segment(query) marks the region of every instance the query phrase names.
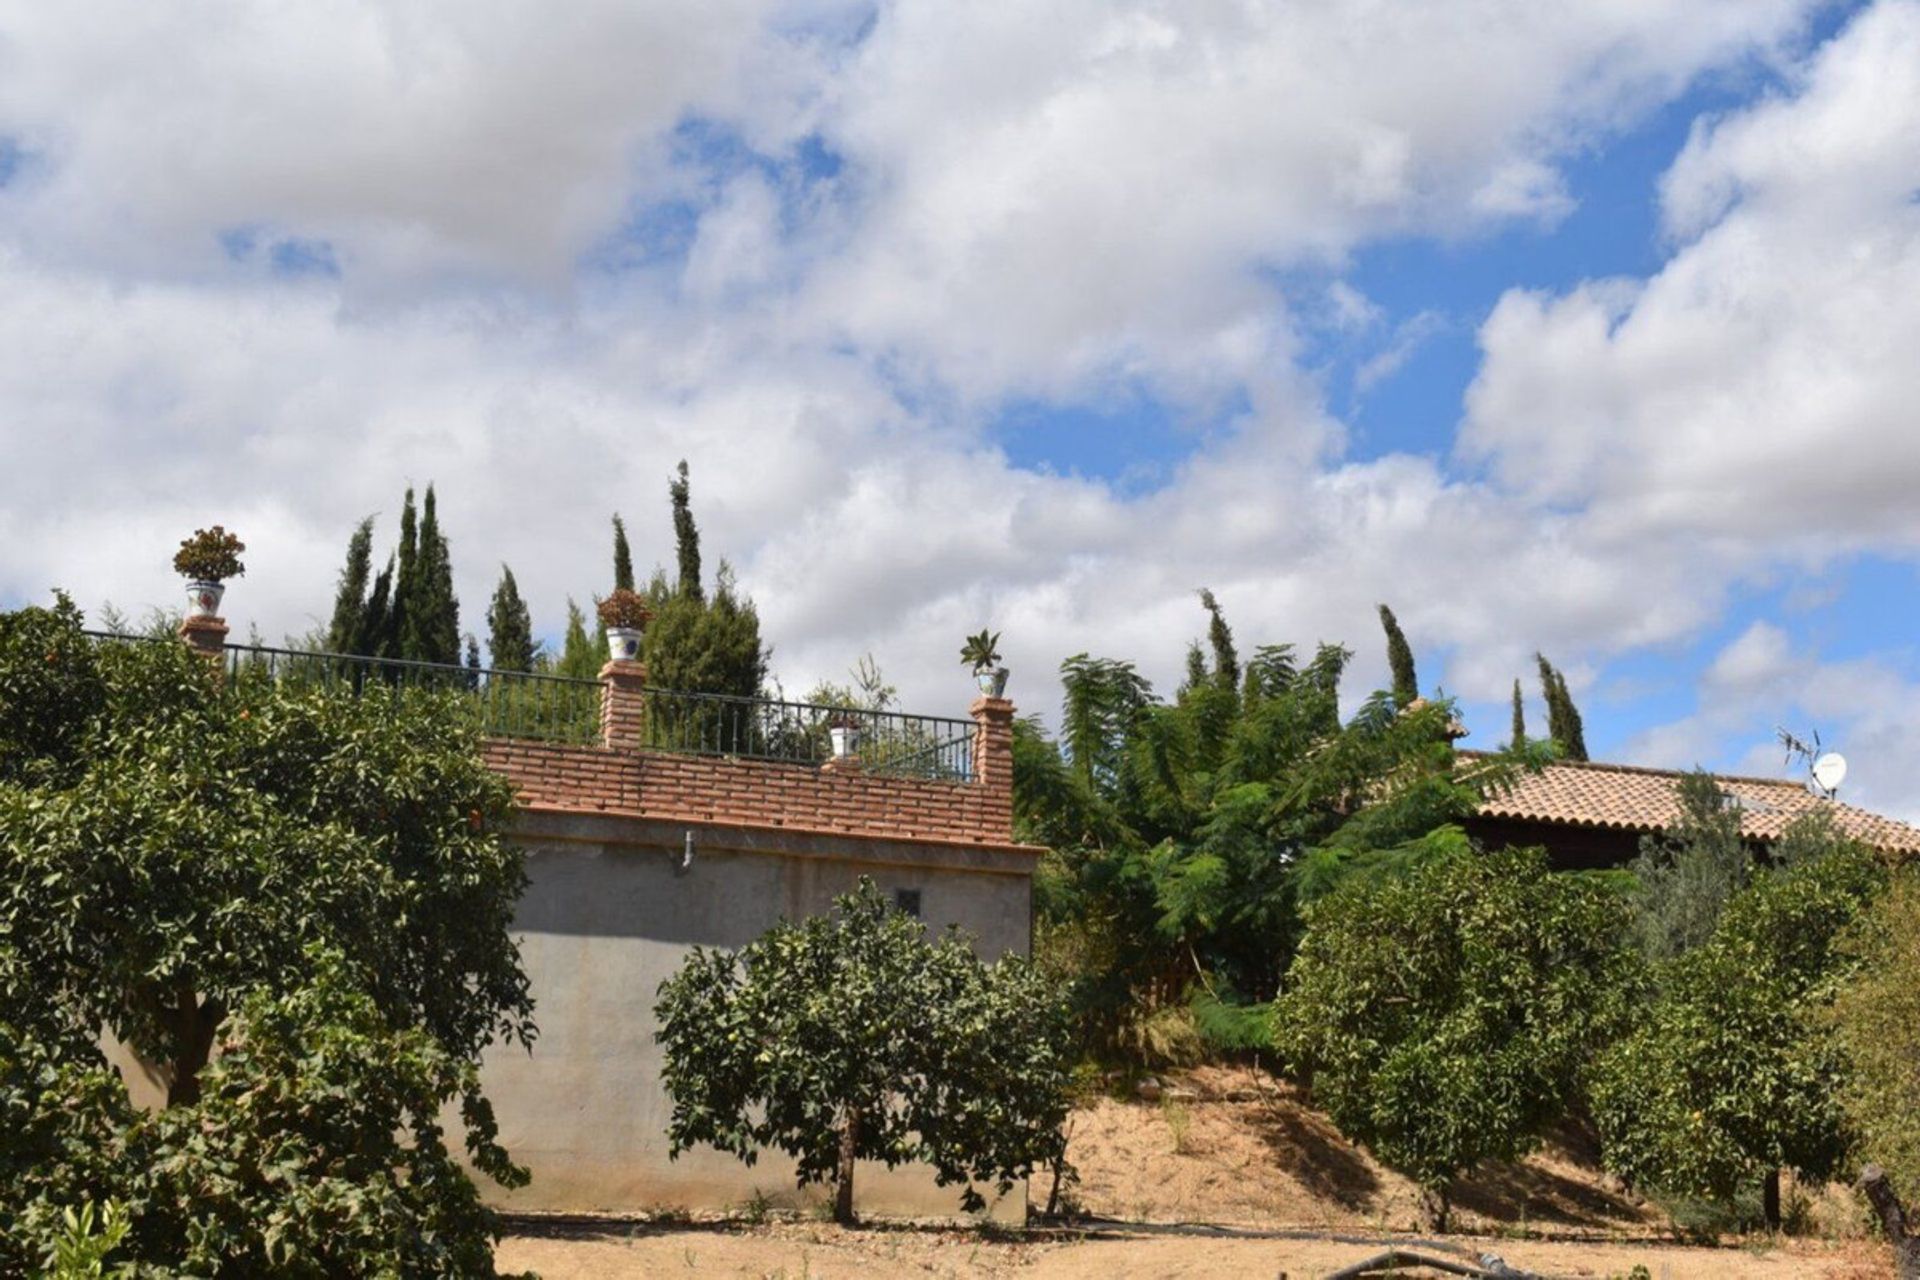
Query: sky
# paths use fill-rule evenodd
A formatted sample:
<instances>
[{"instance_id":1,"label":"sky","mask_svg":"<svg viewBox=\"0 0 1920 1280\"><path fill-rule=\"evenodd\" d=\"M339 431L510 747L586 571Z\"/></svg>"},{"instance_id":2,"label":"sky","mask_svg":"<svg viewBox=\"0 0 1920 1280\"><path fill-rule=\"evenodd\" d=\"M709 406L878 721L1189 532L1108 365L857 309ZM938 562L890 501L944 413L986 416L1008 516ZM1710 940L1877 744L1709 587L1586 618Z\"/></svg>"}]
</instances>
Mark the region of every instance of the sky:
<instances>
[{"instance_id":1,"label":"sky","mask_svg":"<svg viewBox=\"0 0 1920 1280\"><path fill-rule=\"evenodd\" d=\"M1920 1L1690 0L1307 2L1088 0L940 5L797 0L259 5L0 2L0 608L45 601L58 586L94 613L178 604L171 550L192 529L221 522L249 544L225 611L239 633L294 637L325 621L348 534L369 513L388 547L405 487L436 485L467 628L478 632L501 564L511 565L544 635L610 583L609 515L625 515L640 563L672 561L666 482L686 458L708 563L725 557L759 608L781 686L794 693L873 655L912 711L957 714L971 693L959 641L983 625L998 630L1022 711L1055 712L1060 661L1079 652L1132 660L1170 696L1212 588L1242 643L1350 644L1349 705L1387 681L1376 604L1391 603L1415 647L1424 688L1459 699L1475 747L1502 742L1515 677L1540 730L1536 651L1566 671L1596 759L1783 775L1776 725L1838 747L1853 764L1843 799L1920 820L1920 28Z\"/></svg>"}]
</instances>

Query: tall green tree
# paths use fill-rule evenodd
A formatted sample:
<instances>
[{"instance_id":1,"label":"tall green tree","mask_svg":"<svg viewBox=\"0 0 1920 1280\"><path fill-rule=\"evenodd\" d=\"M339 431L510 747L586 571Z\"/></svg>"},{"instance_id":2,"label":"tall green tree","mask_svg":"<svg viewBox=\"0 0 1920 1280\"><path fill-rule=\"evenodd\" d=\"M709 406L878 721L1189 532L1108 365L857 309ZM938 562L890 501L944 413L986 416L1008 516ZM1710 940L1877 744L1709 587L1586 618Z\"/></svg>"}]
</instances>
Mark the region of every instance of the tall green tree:
<instances>
[{"instance_id":1,"label":"tall green tree","mask_svg":"<svg viewBox=\"0 0 1920 1280\"><path fill-rule=\"evenodd\" d=\"M409 596L403 613L402 656L414 661L458 665L461 660L458 602L453 587L449 547L437 519L435 488L430 484L425 492L418 529Z\"/></svg>"},{"instance_id":2,"label":"tall green tree","mask_svg":"<svg viewBox=\"0 0 1920 1280\"><path fill-rule=\"evenodd\" d=\"M1920 1230L1920 1220L1908 1206L1920 1206L1920 871L1910 864L1894 874L1890 888L1845 932L1839 946L1851 964L1852 976L1842 984L1825 1020L1850 1066L1841 1089L1841 1101L1860 1158L1883 1171L1895 1197L1891 1205L1875 1203L1884 1227L1898 1249L1902 1267L1920 1268L1920 1237L1886 1220L1889 1207L1901 1214L1902 1226Z\"/></svg>"},{"instance_id":3,"label":"tall green tree","mask_svg":"<svg viewBox=\"0 0 1920 1280\"><path fill-rule=\"evenodd\" d=\"M1520 679L1516 678L1513 683L1511 708L1510 745L1518 747L1526 742L1526 732L1523 699Z\"/></svg>"},{"instance_id":4,"label":"tall green tree","mask_svg":"<svg viewBox=\"0 0 1920 1280\"><path fill-rule=\"evenodd\" d=\"M1444 1230L1452 1181L1480 1160L1518 1158L1568 1111L1585 1063L1624 1026L1638 961L1624 941L1625 905L1605 880L1575 873L1553 873L1540 850L1508 849L1490 853L1461 852L1415 867L1404 875L1350 879L1311 907L1306 931L1273 1014L1275 1046L1339 1129L1424 1188L1430 1225Z\"/></svg>"},{"instance_id":5,"label":"tall green tree","mask_svg":"<svg viewBox=\"0 0 1920 1280\"><path fill-rule=\"evenodd\" d=\"M837 1221L853 1222L855 1160L931 1163L941 1184L963 1184L962 1207L984 1208L983 1183L1005 1196L1017 1182L1061 1155L1071 1055L1064 1005L1025 959L1015 954L985 965L957 931L931 940L921 922L893 908L865 877L854 893L836 899L832 913L776 926L737 953L695 948L680 971L661 985L656 1006L665 1061L662 1080L674 1104L667 1128L674 1153L708 1144L753 1164L762 1148L773 1147L795 1158L798 1184L833 1183Z\"/></svg>"},{"instance_id":6,"label":"tall green tree","mask_svg":"<svg viewBox=\"0 0 1920 1280\"><path fill-rule=\"evenodd\" d=\"M1439 701L1402 714L1384 694L1341 723L1337 688L1349 651L1324 644L1302 665L1286 646L1257 646L1230 703L1205 656L1171 703L1160 701L1128 663L1077 655L1063 665L1062 743L1048 743L1036 725L1021 726L1015 736L1016 829L1050 847L1036 879L1037 951L1073 979L1083 1036L1096 1053L1125 1057L1159 1054L1154 1028L1189 1015L1234 1043L1245 1043L1249 1022L1231 1011L1256 1007L1277 992L1300 930L1300 907L1352 874L1385 874L1467 846L1461 827L1485 792L1538 761L1521 755L1462 762L1444 735L1453 708Z\"/></svg>"},{"instance_id":7,"label":"tall green tree","mask_svg":"<svg viewBox=\"0 0 1920 1280\"><path fill-rule=\"evenodd\" d=\"M1548 712L1548 737L1558 748L1563 759L1580 762L1589 760L1582 719L1569 691L1565 678L1543 655L1536 654L1543 696Z\"/></svg>"},{"instance_id":8,"label":"tall green tree","mask_svg":"<svg viewBox=\"0 0 1920 1280\"><path fill-rule=\"evenodd\" d=\"M553 669L554 674L580 679L596 679L610 655L603 632L588 629L586 613L569 597L567 604L567 623L563 635L561 651Z\"/></svg>"},{"instance_id":9,"label":"tall green tree","mask_svg":"<svg viewBox=\"0 0 1920 1280\"><path fill-rule=\"evenodd\" d=\"M1820 1014L1853 965L1837 941L1878 893L1886 877L1871 852L1832 841L1828 851L1754 879L1728 902L1707 942L1672 960L1657 973L1659 997L1596 1062L1590 1102L1607 1168L1647 1191L1728 1201L1741 1189L1763 1185L1768 1225L1779 1226L1778 1169L1790 1166L1815 1179L1834 1173L1847 1150L1843 1105L1846 1059Z\"/></svg>"},{"instance_id":10,"label":"tall green tree","mask_svg":"<svg viewBox=\"0 0 1920 1280\"><path fill-rule=\"evenodd\" d=\"M353 647L344 652L374 657L396 657L393 618L393 583L396 569L392 556L374 582L361 615Z\"/></svg>"},{"instance_id":11,"label":"tall green tree","mask_svg":"<svg viewBox=\"0 0 1920 1280\"><path fill-rule=\"evenodd\" d=\"M611 517L614 535L613 548L613 584L615 589L635 590L635 582L632 559L623 519L616 513Z\"/></svg>"},{"instance_id":12,"label":"tall green tree","mask_svg":"<svg viewBox=\"0 0 1920 1280\"><path fill-rule=\"evenodd\" d=\"M373 517L369 516L360 523L350 537L344 565L340 576L335 603L327 635L327 648L333 653L354 653L362 632L371 568L371 546Z\"/></svg>"},{"instance_id":13,"label":"tall green tree","mask_svg":"<svg viewBox=\"0 0 1920 1280\"><path fill-rule=\"evenodd\" d=\"M699 531L691 511L689 469L684 458L678 465L676 478L670 481L669 490L675 537L678 574L676 589L678 594L700 600L704 598Z\"/></svg>"},{"instance_id":14,"label":"tall green tree","mask_svg":"<svg viewBox=\"0 0 1920 1280\"><path fill-rule=\"evenodd\" d=\"M537 651L529 609L521 597L512 570L503 563L501 578L493 597L488 616L489 634L489 651L492 667L498 671L533 671Z\"/></svg>"},{"instance_id":15,"label":"tall green tree","mask_svg":"<svg viewBox=\"0 0 1920 1280\"><path fill-rule=\"evenodd\" d=\"M55 1142L23 1162L45 1173L0 1187L0 1223L36 1220L79 1189L96 1202L118 1193L131 1207L136 1255L162 1263L181 1240L200 1239L228 1260L201 1273L249 1274L243 1258L324 1245L315 1232L345 1232L351 1195L401 1198L384 1232L434 1230L450 1194L474 1211L458 1229L483 1252L488 1220L440 1144L441 1108L458 1100L474 1165L511 1186L525 1178L500 1149L476 1067L489 1041L531 1044L531 994L509 926L525 880L522 854L506 839L512 790L480 760L476 730L455 694L298 687L244 670L226 679L180 644L88 645L71 609L25 610L0 622L0 723L24 743L0 754L0 1021L33 1032L47 1074L38 1088L1 1097L0 1169L19 1163L13 1141ZM407 1098L334 1125L326 1111L360 1106L317 1061L327 1046L363 1063L426 1053L435 1063ZM178 1120L135 1124L101 1057L96 1034L103 1027L160 1071ZM268 1202L327 1170L355 1170L294 1227L267 1210ZM345 1044L339 1023L286 1010L331 985L363 1012L359 1043ZM65 1143L40 1108L94 1107L87 1122L117 1135L90 1156ZM246 1054L266 1052L274 1017L299 1020L302 1039L267 1076L248 1074ZM245 1045L235 1063L210 1068L215 1044ZM395 1190L395 1174L410 1167L431 1184ZM11 1044L0 1048L0 1090L14 1074ZM59 656L60 681L42 677L48 652ZM0 1256L13 1243L0 1224Z\"/></svg>"},{"instance_id":16,"label":"tall green tree","mask_svg":"<svg viewBox=\"0 0 1920 1280\"><path fill-rule=\"evenodd\" d=\"M1385 603L1378 604L1379 615L1386 637L1394 703L1404 709L1420 696L1413 652L1393 612Z\"/></svg>"},{"instance_id":17,"label":"tall green tree","mask_svg":"<svg viewBox=\"0 0 1920 1280\"><path fill-rule=\"evenodd\" d=\"M411 615L419 595L419 552L418 519L413 490L410 485L405 492L400 520L400 533L395 555L396 566L380 651L382 656L414 660L416 652L416 631Z\"/></svg>"}]
</instances>

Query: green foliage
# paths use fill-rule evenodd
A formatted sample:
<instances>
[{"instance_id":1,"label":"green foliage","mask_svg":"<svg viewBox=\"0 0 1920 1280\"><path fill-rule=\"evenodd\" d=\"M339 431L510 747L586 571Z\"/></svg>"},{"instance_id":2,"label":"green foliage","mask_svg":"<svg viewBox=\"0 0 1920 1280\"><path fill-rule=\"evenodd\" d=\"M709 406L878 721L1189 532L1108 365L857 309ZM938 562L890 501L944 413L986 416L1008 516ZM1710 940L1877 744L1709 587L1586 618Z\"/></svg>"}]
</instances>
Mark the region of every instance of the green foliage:
<instances>
[{"instance_id":1,"label":"green foliage","mask_svg":"<svg viewBox=\"0 0 1920 1280\"><path fill-rule=\"evenodd\" d=\"M680 692L721 694L747 698L759 696L766 680L768 651L761 642L758 613L752 601L739 595L729 567L722 561L713 596L682 592L655 598L655 614L647 626L643 650L652 686Z\"/></svg>"},{"instance_id":2,"label":"green foliage","mask_svg":"<svg viewBox=\"0 0 1920 1280\"><path fill-rule=\"evenodd\" d=\"M245 550L245 544L218 524L208 529L197 530L189 538L183 539L173 561L175 570L191 581L222 582L245 575L244 566L238 555Z\"/></svg>"},{"instance_id":3,"label":"green foliage","mask_svg":"<svg viewBox=\"0 0 1920 1280\"><path fill-rule=\"evenodd\" d=\"M1920 867L1910 866L1895 874L1890 888L1844 934L1838 947L1851 971L1825 1019L1851 1066L1839 1095L1862 1161L1881 1164L1896 1189L1910 1202L1920 1196L1920 1046Z\"/></svg>"},{"instance_id":4,"label":"green foliage","mask_svg":"<svg viewBox=\"0 0 1920 1280\"><path fill-rule=\"evenodd\" d=\"M855 893L837 899L832 914L779 925L737 953L694 948L681 970L662 985L656 1007L665 1059L662 1078L674 1105L668 1129L674 1153L708 1144L752 1164L763 1147L779 1149L796 1159L798 1184L834 1182L842 1218L851 1214L851 1156L896 1165L921 1161L933 1165L940 1185L964 1184L962 1205L972 1211L984 1206L977 1184L993 1184L1002 1195L1019 1179L1060 1156L1069 1082L1068 1027L1062 1003L1027 961L1015 955L984 965L955 931L933 941L918 921L893 909L864 877Z\"/></svg>"},{"instance_id":5,"label":"green foliage","mask_svg":"<svg viewBox=\"0 0 1920 1280\"><path fill-rule=\"evenodd\" d=\"M105 702L105 687L99 675L94 644L81 633L82 616L66 595L57 594L53 608L28 608L0 614L0 785L54 780L74 769L84 745L86 727Z\"/></svg>"},{"instance_id":6,"label":"green foliage","mask_svg":"<svg viewBox=\"0 0 1920 1280\"><path fill-rule=\"evenodd\" d=\"M1526 734L1523 699L1520 680L1516 678L1513 683L1509 747L1518 747L1526 742Z\"/></svg>"},{"instance_id":7,"label":"green foliage","mask_svg":"<svg viewBox=\"0 0 1920 1280\"><path fill-rule=\"evenodd\" d=\"M1393 696L1396 706L1405 708L1420 696L1413 652L1391 609L1385 603L1378 605L1378 611L1386 637Z\"/></svg>"},{"instance_id":8,"label":"green foliage","mask_svg":"<svg viewBox=\"0 0 1920 1280\"><path fill-rule=\"evenodd\" d=\"M1301 906L1352 875L1389 875L1466 846L1458 823L1474 811L1485 791L1544 758L1544 748L1462 764L1445 737L1453 708L1439 701L1403 713L1383 694L1342 725L1337 685L1349 653L1325 644L1303 665L1288 646L1262 646L1242 665L1216 603L1208 612L1212 636L1171 706L1158 700L1130 663L1077 655L1062 665L1065 694L1058 745L1029 723L1016 725L1013 748L1017 833L1053 850L1036 875L1037 954L1072 984L1086 1045L1097 1054L1132 1056L1141 1041L1133 1025L1166 1008L1187 1009L1196 985L1220 1006L1258 1005L1276 994L1299 934ZM1194 1023L1219 1052L1246 1046L1227 1018L1201 1017Z\"/></svg>"},{"instance_id":9,"label":"green foliage","mask_svg":"<svg viewBox=\"0 0 1920 1280\"><path fill-rule=\"evenodd\" d=\"M463 1098L463 1122L479 1139L480 1165L512 1186L526 1179L490 1142L496 1127L475 1082L476 1067L418 1028L396 1029L367 993L368 981L342 957L315 950L310 984L284 995L254 994L227 1024L223 1052L205 1069L203 1094L193 1103L150 1114L132 1112L116 1079L100 1071L76 1076L113 1097L85 1098L65 1123L88 1125L95 1150L32 1172L0 1235L0 1261L50 1254L79 1268L98 1267L110 1256L126 1266L189 1275L324 1277L341 1275L492 1276L491 1246L500 1228L446 1145L439 1118L450 1101ZM106 1194L110 1208L97 1233L86 1212L61 1211L47 1168L86 1170L88 1196ZM22 1095L3 1081L0 1098L13 1103ZM75 1269L74 1275L123 1274L116 1270ZM42 1118L55 1100L33 1097Z\"/></svg>"},{"instance_id":10,"label":"green foliage","mask_svg":"<svg viewBox=\"0 0 1920 1280\"><path fill-rule=\"evenodd\" d=\"M326 649L334 653L356 653L363 633L371 568L371 546L373 517L369 516L357 525L350 539L336 594L336 599L327 634Z\"/></svg>"},{"instance_id":11,"label":"green foliage","mask_svg":"<svg viewBox=\"0 0 1920 1280\"><path fill-rule=\"evenodd\" d=\"M632 559L625 527L622 519L617 513L612 516L613 535L613 589L632 591L636 588Z\"/></svg>"},{"instance_id":12,"label":"green foliage","mask_svg":"<svg viewBox=\"0 0 1920 1280\"><path fill-rule=\"evenodd\" d=\"M1749 882L1755 861L1741 835L1741 810L1712 775L1698 769L1682 778L1676 786L1681 816L1665 835L1644 837L1630 869L1635 879L1635 934L1642 953L1655 962L1667 961L1704 943L1710 937L1728 901Z\"/></svg>"},{"instance_id":13,"label":"green foliage","mask_svg":"<svg viewBox=\"0 0 1920 1280\"><path fill-rule=\"evenodd\" d=\"M690 507L690 486L688 465L684 459L678 463L676 478L670 481L669 492L676 546L677 577L676 594L699 601L704 599L699 532Z\"/></svg>"},{"instance_id":14,"label":"green foliage","mask_svg":"<svg viewBox=\"0 0 1920 1280\"><path fill-rule=\"evenodd\" d=\"M984 628L979 632L968 636L960 652L960 662L969 666L977 673L994 669L1002 659L997 647L1000 633L990 632Z\"/></svg>"},{"instance_id":15,"label":"green foliage","mask_svg":"<svg viewBox=\"0 0 1920 1280\"><path fill-rule=\"evenodd\" d=\"M1543 696L1548 712L1548 737L1565 759L1582 763L1589 759L1584 737L1583 721L1568 689L1564 675L1554 668L1543 655L1536 654Z\"/></svg>"},{"instance_id":16,"label":"green foliage","mask_svg":"<svg viewBox=\"0 0 1920 1280\"><path fill-rule=\"evenodd\" d=\"M1843 845L1822 856L1756 878L1729 900L1707 942L1662 966L1656 1002L1636 1019L1636 1029L1597 1060L1590 1102L1608 1168L1650 1191L1726 1200L1769 1170L1791 1166L1817 1178L1833 1173L1845 1150L1840 1099L1845 1066L1839 1044L1819 1023L1818 1012L1853 965L1836 941L1881 887L1885 873L1864 849Z\"/></svg>"},{"instance_id":17,"label":"green foliage","mask_svg":"<svg viewBox=\"0 0 1920 1280\"><path fill-rule=\"evenodd\" d=\"M247 1115L219 1113L217 1094L249 1060L237 1042L267 1052L269 1005L324 1011L355 1002L396 1037L339 1051L406 1088L405 1060L431 1046L458 1087L419 1113L429 1122L455 1093L468 1114L470 1158L496 1178L518 1177L494 1142L472 1066L489 1040L532 1041L531 997L508 926L525 877L520 853L505 841L511 791L479 762L472 718L455 693L315 689L241 673L228 681L178 643L103 644L80 666L79 616L68 607L0 618L0 636L36 636L41 644L0 646L0 724L16 724L13 689L63 709L33 734L24 763L0 779L0 1025L0 1103L8 1117L0 1138L0 1170L34 1169L32 1179L0 1178L0 1197L28 1193L47 1213L113 1194L133 1217L131 1240L148 1240L163 1203L216 1215L241 1185L205 1168L166 1196L123 1192L106 1160L164 1176L190 1139L240 1161L241 1119L256 1118L274 1081L252 1077L229 1101ZM134 1124L93 1040L103 1026L164 1073L171 1108L200 1112L198 1121L158 1117L148 1129ZM407 1173L386 1111L356 1132L352 1151L313 1146L312 1159L336 1171L357 1152L423 1184L405 1193L435 1199L463 1194L431 1160L420 1124L408 1131L422 1163ZM48 644L76 659L71 691L46 700L37 676ZM232 1209L236 1221L268 1221L267 1199L286 1193L279 1161L265 1168L255 1207ZM338 1077L314 1076L314 1089L343 1087Z\"/></svg>"},{"instance_id":18,"label":"green foliage","mask_svg":"<svg viewBox=\"0 0 1920 1280\"><path fill-rule=\"evenodd\" d=\"M429 484L421 510L416 514L413 489L406 490L401 513L399 542L386 567L367 590L366 580L370 561L372 517L361 523L350 539L328 633L327 646L337 652L454 665L462 661L461 633L447 540L440 531L434 490Z\"/></svg>"},{"instance_id":19,"label":"green foliage","mask_svg":"<svg viewBox=\"0 0 1920 1280\"><path fill-rule=\"evenodd\" d=\"M560 655L553 667L553 674L580 679L595 679L610 656L604 632L589 631L586 624L586 615L570 597L567 605L568 617Z\"/></svg>"},{"instance_id":20,"label":"green foliage","mask_svg":"<svg viewBox=\"0 0 1920 1280\"><path fill-rule=\"evenodd\" d=\"M495 670L527 672L533 670L537 653L537 645L534 639L530 611L518 592L517 583L510 568L503 563L501 579L494 594L488 614L490 660Z\"/></svg>"},{"instance_id":21,"label":"green foliage","mask_svg":"<svg viewBox=\"0 0 1920 1280\"><path fill-rule=\"evenodd\" d=\"M44 1261L52 1280L90 1280L101 1277L132 1277L136 1273L131 1263L121 1263L109 1268L106 1260L120 1245L129 1230L125 1210L117 1201L108 1200L97 1215L92 1201L85 1202L78 1211L68 1208L61 1214L61 1233L54 1241Z\"/></svg>"},{"instance_id":22,"label":"green foliage","mask_svg":"<svg viewBox=\"0 0 1920 1280\"><path fill-rule=\"evenodd\" d=\"M1352 878L1316 903L1274 1014L1275 1045L1340 1130L1431 1191L1443 1194L1451 1179L1479 1160L1516 1158L1564 1114L1589 1055L1619 1027L1639 963L1625 942L1626 906L1603 879L1550 871L1542 851L1510 849L1435 858L1400 875Z\"/></svg>"}]
</instances>

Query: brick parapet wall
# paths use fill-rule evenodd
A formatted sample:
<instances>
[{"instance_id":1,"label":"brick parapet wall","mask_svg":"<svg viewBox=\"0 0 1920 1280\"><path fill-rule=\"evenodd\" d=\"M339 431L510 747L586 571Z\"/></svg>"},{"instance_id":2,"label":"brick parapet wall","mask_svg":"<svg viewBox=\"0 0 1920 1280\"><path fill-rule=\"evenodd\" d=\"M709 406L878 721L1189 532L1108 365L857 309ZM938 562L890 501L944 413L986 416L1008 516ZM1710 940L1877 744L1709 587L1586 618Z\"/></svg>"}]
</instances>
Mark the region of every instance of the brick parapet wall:
<instances>
[{"instance_id":1,"label":"brick parapet wall","mask_svg":"<svg viewBox=\"0 0 1920 1280\"><path fill-rule=\"evenodd\" d=\"M869 836L1002 845L1012 842L1011 741L1012 707L1003 700L982 699L974 708L976 781L966 782L920 779L787 763L504 739L488 739L483 750L489 766L516 784L523 807L539 810L612 813L687 821L798 829Z\"/></svg>"}]
</instances>

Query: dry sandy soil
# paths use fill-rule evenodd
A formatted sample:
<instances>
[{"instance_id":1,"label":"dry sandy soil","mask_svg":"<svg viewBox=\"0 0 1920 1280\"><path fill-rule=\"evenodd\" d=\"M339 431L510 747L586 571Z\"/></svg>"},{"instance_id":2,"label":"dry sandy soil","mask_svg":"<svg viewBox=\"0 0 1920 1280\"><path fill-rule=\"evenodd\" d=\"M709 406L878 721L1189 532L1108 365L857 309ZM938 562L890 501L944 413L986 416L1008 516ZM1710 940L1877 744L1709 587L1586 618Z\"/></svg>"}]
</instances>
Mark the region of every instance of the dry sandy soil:
<instances>
[{"instance_id":1,"label":"dry sandy soil","mask_svg":"<svg viewBox=\"0 0 1920 1280\"><path fill-rule=\"evenodd\" d=\"M854 1231L813 1224L751 1226L716 1224L568 1229L510 1237L497 1252L501 1270L532 1269L554 1280L622 1280L629 1277L710 1277L797 1280L873 1280L877 1277L933 1277L975 1280L1186 1280L1247 1278L1307 1280L1382 1252L1385 1242L1281 1237L1231 1239L1121 1232L1077 1238L1045 1230L1023 1239L989 1238L973 1231L885 1227ZM1833 1246L1801 1241L1770 1249L1707 1249L1638 1243L1575 1243L1453 1238L1451 1246L1496 1253L1510 1265L1550 1277L1613 1277L1643 1264L1655 1280L1786 1280L1790 1277L1869 1280L1892 1276L1883 1253L1857 1241Z\"/></svg>"},{"instance_id":2,"label":"dry sandy soil","mask_svg":"<svg viewBox=\"0 0 1920 1280\"><path fill-rule=\"evenodd\" d=\"M1099 1220L1091 1231L982 1232L966 1227L883 1225L852 1232L813 1222L768 1223L526 1224L498 1250L501 1270L532 1269L554 1279L683 1276L825 1278L910 1276L1088 1280L1098 1277L1316 1277L1408 1241L1417 1225L1417 1192L1343 1138L1286 1085L1254 1071L1210 1067L1180 1079L1157 1101L1102 1099L1075 1113L1069 1153L1082 1178L1070 1194L1078 1210ZM1657 1280L1726 1277L1822 1277L1867 1280L1892 1274L1885 1251L1857 1238L1857 1217L1845 1197L1826 1192L1812 1198L1809 1219L1824 1238L1706 1249L1676 1245L1660 1212L1602 1179L1582 1137L1569 1132L1523 1162L1482 1167L1455 1189L1455 1232L1440 1248L1494 1253L1513 1266L1550 1276L1623 1276L1640 1264ZM1043 1204L1048 1187L1036 1179L1030 1195Z\"/></svg>"}]
</instances>

